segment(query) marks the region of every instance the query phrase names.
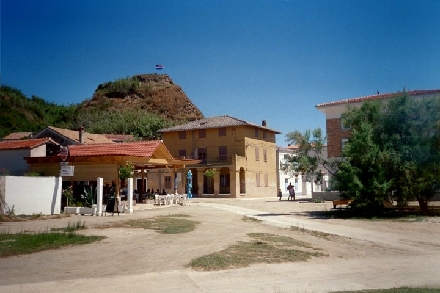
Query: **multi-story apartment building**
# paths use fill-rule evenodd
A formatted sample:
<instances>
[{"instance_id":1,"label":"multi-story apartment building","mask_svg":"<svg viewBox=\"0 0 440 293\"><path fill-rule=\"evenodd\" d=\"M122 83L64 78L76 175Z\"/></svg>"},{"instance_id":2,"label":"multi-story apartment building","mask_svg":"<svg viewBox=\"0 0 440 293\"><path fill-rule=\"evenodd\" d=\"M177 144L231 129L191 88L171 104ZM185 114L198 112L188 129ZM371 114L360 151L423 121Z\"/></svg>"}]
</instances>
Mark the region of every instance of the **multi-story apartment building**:
<instances>
[{"instance_id":1,"label":"multi-story apartment building","mask_svg":"<svg viewBox=\"0 0 440 293\"><path fill-rule=\"evenodd\" d=\"M187 165L181 174L183 177L189 169L192 174L192 196L207 197L263 197L272 196L276 197L278 185L277 164L275 135L281 133L267 127L266 121L262 121L261 125L254 124L246 121L228 116L219 116L193 121L185 124L159 130L163 135L163 141L173 157L201 160L199 164ZM208 176L207 170L214 170L214 177Z\"/></svg>"},{"instance_id":2,"label":"multi-story apartment building","mask_svg":"<svg viewBox=\"0 0 440 293\"><path fill-rule=\"evenodd\" d=\"M326 115L326 124L327 144L328 156L329 158L341 156L342 147L346 140L347 141L350 136L350 129L341 122L341 115L346 111L348 106L355 107L360 107L364 102L368 101L377 100L386 102L388 100L399 96L403 94L401 91L396 93L379 94L330 102L316 105L317 109ZM440 89L436 89L432 90L415 90L406 92L411 98L440 98Z\"/></svg>"}]
</instances>

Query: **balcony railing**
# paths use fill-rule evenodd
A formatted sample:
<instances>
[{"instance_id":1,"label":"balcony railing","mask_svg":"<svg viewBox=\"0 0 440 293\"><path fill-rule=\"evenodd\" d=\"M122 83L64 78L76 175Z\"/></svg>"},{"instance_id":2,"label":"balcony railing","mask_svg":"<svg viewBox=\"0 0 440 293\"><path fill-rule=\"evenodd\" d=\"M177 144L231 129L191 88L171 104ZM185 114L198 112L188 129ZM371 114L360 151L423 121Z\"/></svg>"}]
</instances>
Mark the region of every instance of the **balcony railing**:
<instances>
[{"instance_id":1,"label":"balcony railing","mask_svg":"<svg viewBox=\"0 0 440 293\"><path fill-rule=\"evenodd\" d=\"M196 165L232 165L233 163L233 157L235 157L235 155L229 155L225 156L208 156L204 158L202 157L186 157L192 159L197 159L202 161L198 164Z\"/></svg>"}]
</instances>

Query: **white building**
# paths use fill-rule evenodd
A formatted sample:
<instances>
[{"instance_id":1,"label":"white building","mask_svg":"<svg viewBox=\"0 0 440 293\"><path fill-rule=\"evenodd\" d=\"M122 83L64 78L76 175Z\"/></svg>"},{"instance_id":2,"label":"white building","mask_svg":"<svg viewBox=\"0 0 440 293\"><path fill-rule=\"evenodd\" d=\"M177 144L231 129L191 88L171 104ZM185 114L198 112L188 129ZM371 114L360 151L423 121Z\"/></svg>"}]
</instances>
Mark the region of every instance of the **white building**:
<instances>
[{"instance_id":1,"label":"white building","mask_svg":"<svg viewBox=\"0 0 440 293\"><path fill-rule=\"evenodd\" d=\"M323 174L322 182L313 182L313 180L307 181L306 176L302 174L291 169L288 162L289 157L296 155L296 146L289 146L287 147L277 147L277 157L278 161L277 166L277 170L279 177L278 183L284 197L288 197L288 192L287 187L290 183L295 186L295 191L296 195L304 195L311 196L313 191L325 191L329 185L329 178L327 170L321 166L318 167L317 171L321 171ZM327 159L327 148L325 145L322 151L322 158Z\"/></svg>"},{"instance_id":2,"label":"white building","mask_svg":"<svg viewBox=\"0 0 440 293\"><path fill-rule=\"evenodd\" d=\"M295 172L288 167L289 163L288 162L288 158L295 155L295 149L288 147L277 147L277 173L279 174L279 178L278 183L284 197L288 197L289 193L286 187L291 183L295 188L295 194L298 195L302 194L303 188L302 179L302 175Z\"/></svg>"}]
</instances>

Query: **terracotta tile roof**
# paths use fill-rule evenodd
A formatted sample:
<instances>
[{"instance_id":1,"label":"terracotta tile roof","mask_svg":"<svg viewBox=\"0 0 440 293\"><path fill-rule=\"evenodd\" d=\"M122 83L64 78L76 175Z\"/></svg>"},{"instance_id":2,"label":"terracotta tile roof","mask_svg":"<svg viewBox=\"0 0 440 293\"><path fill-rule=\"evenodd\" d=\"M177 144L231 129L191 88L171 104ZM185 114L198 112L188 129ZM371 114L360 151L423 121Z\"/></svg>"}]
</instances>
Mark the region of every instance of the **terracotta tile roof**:
<instances>
[{"instance_id":1,"label":"terracotta tile roof","mask_svg":"<svg viewBox=\"0 0 440 293\"><path fill-rule=\"evenodd\" d=\"M162 145L165 147L159 139L154 141L147 141L127 143L119 143L87 145L72 145L68 146L69 150L69 157L79 157L102 156L122 156L145 157L151 157L156 150ZM172 159L171 154L167 151L167 152Z\"/></svg>"},{"instance_id":2,"label":"terracotta tile roof","mask_svg":"<svg viewBox=\"0 0 440 293\"><path fill-rule=\"evenodd\" d=\"M316 105L316 108L320 108L330 106L345 104L355 103L374 100L379 100L386 99L398 96L404 93L402 92L398 92L396 93L379 94L373 95L360 97L330 102L319 104ZM436 93L440 93L440 89L436 89L432 90L419 90L407 91L406 93L410 96L415 96L431 94Z\"/></svg>"},{"instance_id":3,"label":"terracotta tile roof","mask_svg":"<svg viewBox=\"0 0 440 293\"><path fill-rule=\"evenodd\" d=\"M32 132L13 132L15 133L10 133L10 134L4 137L3 136L3 140L16 140L27 139L31 138L32 134Z\"/></svg>"},{"instance_id":4,"label":"terracotta tile roof","mask_svg":"<svg viewBox=\"0 0 440 293\"><path fill-rule=\"evenodd\" d=\"M83 143L86 144L92 144L113 143L113 141L103 135L99 134L92 134L85 131L84 130L83 137ZM48 126L47 128L65 137L78 143L79 143L79 130L72 130L59 128L51 126Z\"/></svg>"},{"instance_id":5,"label":"terracotta tile roof","mask_svg":"<svg viewBox=\"0 0 440 293\"><path fill-rule=\"evenodd\" d=\"M259 128L274 132L280 134L281 132L268 128L264 126L255 124L239 119L226 115L222 116L218 116L196 120L188 123L167 128L161 129L157 132L166 132L183 131L200 129L219 128L223 127L242 126L250 126Z\"/></svg>"},{"instance_id":6,"label":"terracotta tile roof","mask_svg":"<svg viewBox=\"0 0 440 293\"><path fill-rule=\"evenodd\" d=\"M31 149L42 145L49 142L55 144L56 144L54 141L49 138L42 138L40 139L36 139L20 140L0 141L0 150L21 149Z\"/></svg>"},{"instance_id":7,"label":"terracotta tile roof","mask_svg":"<svg viewBox=\"0 0 440 293\"><path fill-rule=\"evenodd\" d=\"M129 134L104 134L102 135L109 139L113 141L114 142L131 142L135 141L135 139L133 135Z\"/></svg>"}]
</instances>

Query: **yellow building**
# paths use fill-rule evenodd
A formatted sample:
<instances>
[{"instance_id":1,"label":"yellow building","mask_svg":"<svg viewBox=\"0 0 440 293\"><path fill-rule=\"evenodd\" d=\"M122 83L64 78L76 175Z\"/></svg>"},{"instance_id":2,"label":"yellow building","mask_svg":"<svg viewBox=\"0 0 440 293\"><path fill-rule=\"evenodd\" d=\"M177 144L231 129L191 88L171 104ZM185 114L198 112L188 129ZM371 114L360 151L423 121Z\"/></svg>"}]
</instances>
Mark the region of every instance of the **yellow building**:
<instances>
[{"instance_id":1,"label":"yellow building","mask_svg":"<svg viewBox=\"0 0 440 293\"><path fill-rule=\"evenodd\" d=\"M184 159L197 159L201 161L199 164L189 165L181 172L183 178L190 169L192 173L192 195L200 197L258 197L277 196L277 165L275 135L281 132L267 128L266 120L259 125L228 116L218 116L194 121L185 124L159 130L163 135L163 141L173 157Z\"/></svg>"}]
</instances>

